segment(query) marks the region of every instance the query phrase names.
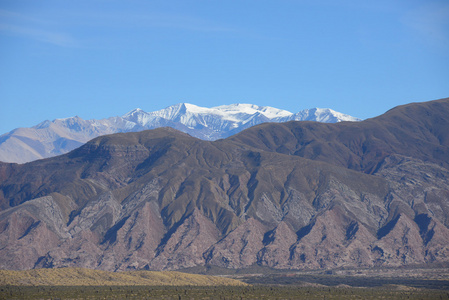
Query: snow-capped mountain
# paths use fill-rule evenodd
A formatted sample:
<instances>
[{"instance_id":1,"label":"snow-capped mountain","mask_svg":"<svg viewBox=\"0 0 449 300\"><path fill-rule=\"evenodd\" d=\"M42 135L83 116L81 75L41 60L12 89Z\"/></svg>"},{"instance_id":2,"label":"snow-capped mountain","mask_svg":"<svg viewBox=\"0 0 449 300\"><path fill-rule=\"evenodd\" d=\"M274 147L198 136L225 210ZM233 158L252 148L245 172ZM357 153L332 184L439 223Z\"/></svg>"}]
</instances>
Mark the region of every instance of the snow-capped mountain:
<instances>
[{"instance_id":1,"label":"snow-capped mountain","mask_svg":"<svg viewBox=\"0 0 449 300\"><path fill-rule=\"evenodd\" d=\"M136 124L136 127L140 127L148 129L164 126L170 126L190 134L190 135L207 140L215 140L221 138L225 138L242 130L261 123L269 122L305 121L303 120L333 123L344 121L360 121L360 119L334 111L335 110L316 108L303 110L295 114L288 111L266 106L259 106L251 104L235 104L219 106L210 108L200 107L192 104L184 103L180 103L158 111L147 113L140 109L136 109L122 116L123 119Z\"/></svg>"},{"instance_id":2,"label":"snow-capped mountain","mask_svg":"<svg viewBox=\"0 0 449 300\"><path fill-rule=\"evenodd\" d=\"M340 113L328 108L314 108L312 109L306 109L295 114L287 118L288 120L305 121L314 121L326 123L335 123L343 121L360 121L360 119L341 113ZM288 121L283 119L276 120L282 122Z\"/></svg>"},{"instance_id":3,"label":"snow-capped mountain","mask_svg":"<svg viewBox=\"0 0 449 300\"><path fill-rule=\"evenodd\" d=\"M214 140L228 137L245 129L264 122L285 122L293 120L300 121L305 120L332 123L344 121L360 121L360 119L334 111L330 109L313 108L294 113L288 111L266 106L259 106L251 104L233 104L207 108L185 103L180 103L158 111L146 112L141 109L135 109L120 117L114 117L98 120L84 120L78 116L50 121L45 121L31 128L19 128L0 136L0 161L23 163L66 153L82 145L91 139L101 135L123 132L138 131L168 126L204 140Z\"/></svg>"}]
</instances>

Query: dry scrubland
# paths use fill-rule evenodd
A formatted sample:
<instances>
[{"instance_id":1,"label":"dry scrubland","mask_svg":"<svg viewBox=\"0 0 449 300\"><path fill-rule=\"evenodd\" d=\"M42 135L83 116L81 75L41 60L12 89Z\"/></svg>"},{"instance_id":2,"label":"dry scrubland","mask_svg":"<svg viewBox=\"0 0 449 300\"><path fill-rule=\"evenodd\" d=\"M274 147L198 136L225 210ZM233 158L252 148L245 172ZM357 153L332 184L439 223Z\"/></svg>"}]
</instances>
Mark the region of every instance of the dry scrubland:
<instances>
[{"instance_id":1,"label":"dry scrubland","mask_svg":"<svg viewBox=\"0 0 449 300\"><path fill-rule=\"evenodd\" d=\"M78 268L62 268L58 269L39 269L20 271L4 270L0 270L0 286L5 286L9 285L18 286L134 286L138 285L143 286L163 286L167 285L174 286L211 286L222 285L245 286L246 284L237 280L215 276L200 275L169 271L165 272L142 271L126 272L111 272Z\"/></svg>"},{"instance_id":2,"label":"dry scrubland","mask_svg":"<svg viewBox=\"0 0 449 300\"><path fill-rule=\"evenodd\" d=\"M238 280L216 276L199 275L177 272L159 272L145 271L123 272L111 272L77 268L62 268L60 269L40 269L21 271L0 270L0 299L179 299L314 299L449 299L448 279L436 276L430 272L421 272L421 276L416 274L420 278L413 278L412 274L405 272L405 281L393 274L393 278L372 276L376 274L366 274L362 277L346 274L300 274L245 275L237 276L243 280L255 284L250 285ZM363 278L367 279L370 283L358 281Z\"/></svg>"},{"instance_id":3,"label":"dry scrubland","mask_svg":"<svg viewBox=\"0 0 449 300\"><path fill-rule=\"evenodd\" d=\"M31 286L7 286L0 288L0 299L126 299L196 299L237 299L244 300L255 299L259 300L266 299L360 299L448 299L448 293L440 290L411 289L406 287L394 286L382 288L350 288L342 286L338 287L320 287L264 286L211 286L207 287L193 286L155 286L102 286L96 287L92 286L82 287L46 286L35 287Z\"/></svg>"}]
</instances>

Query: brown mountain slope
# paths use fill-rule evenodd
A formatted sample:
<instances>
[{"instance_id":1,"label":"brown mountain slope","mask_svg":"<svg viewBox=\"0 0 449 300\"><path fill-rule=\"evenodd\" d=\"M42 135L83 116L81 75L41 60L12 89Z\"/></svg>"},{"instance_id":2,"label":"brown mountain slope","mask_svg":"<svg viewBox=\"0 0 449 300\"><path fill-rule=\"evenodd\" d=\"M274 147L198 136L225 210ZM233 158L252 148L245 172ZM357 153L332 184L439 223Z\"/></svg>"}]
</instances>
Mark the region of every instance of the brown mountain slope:
<instances>
[{"instance_id":1,"label":"brown mountain slope","mask_svg":"<svg viewBox=\"0 0 449 300\"><path fill-rule=\"evenodd\" d=\"M433 162L448 168L449 145L449 98L427 102L410 104L397 107L378 117L359 122L344 122L332 124L326 124L314 122L292 122L277 124L262 124L249 129L230 138L230 140L246 144L263 150L299 156L311 159L318 160L368 173L373 173L384 158L392 154L397 154L415 158L425 161Z\"/></svg>"},{"instance_id":2,"label":"brown mountain slope","mask_svg":"<svg viewBox=\"0 0 449 300\"><path fill-rule=\"evenodd\" d=\"M449 99L395 108L385 115L364 122L328 125L306 122L262 125L248 130L231 139L209 142L199 140L169 128L134 133L118 134L97 138L66 155L21 165L0 164L0 268L25 269L43 267L83 267L107 270L128 270L137 269L170 270L208 264L231 268L247 267L255 264L278 268L307 268L366 267L377 265L396 265L449 261L449 177L447 149L447 118L443 118Z\"/></svg>"}]
</instances>

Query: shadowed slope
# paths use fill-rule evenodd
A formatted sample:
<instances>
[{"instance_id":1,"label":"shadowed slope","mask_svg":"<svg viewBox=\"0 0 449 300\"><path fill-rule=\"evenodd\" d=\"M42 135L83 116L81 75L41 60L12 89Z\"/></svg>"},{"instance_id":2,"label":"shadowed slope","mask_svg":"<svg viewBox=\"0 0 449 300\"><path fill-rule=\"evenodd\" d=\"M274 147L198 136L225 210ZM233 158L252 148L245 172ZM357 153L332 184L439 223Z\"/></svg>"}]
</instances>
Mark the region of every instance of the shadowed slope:
<instances>
[{"instance_id":1,"label":"shadowed slope","mask_svg":"<svg viewBox=\"0 0 449 300\"><path fill-rule=\"evenodd\" d=\"M278 268L316 268L394 266L449 260L449 177L447 149L447 112L449 99L397 107L380 117L357 123L323 124L304 122L260 125L229 139L210 142L197 139L169 128L99 137L66 155L21 165L7 164L0 165L0 257L1 267L17 269L44 267L84 267L108 270L130 270L137 269L170 270L208 264L231 268L242 268L255 264Z\"/></svg>"},{"instance_id":2,"label":"shadowed slope","mask_svg":"<svg viewBox=\"0 0 449 300\"><path fill-rule=\"evenodd\" d=\"M378 117L359 122L344 122L333 124L326 124L314 122L291 122L279 124L264 124L255 126L228 139L245 144L264 150L299 156L315 160L323 161L340 166L369 173L373 173L380 162L387 156L393 154L398 154L436 163L448 168L449 146L449 98L421 103L415 103L397 107Z\"/></svg>"}]
</instances>

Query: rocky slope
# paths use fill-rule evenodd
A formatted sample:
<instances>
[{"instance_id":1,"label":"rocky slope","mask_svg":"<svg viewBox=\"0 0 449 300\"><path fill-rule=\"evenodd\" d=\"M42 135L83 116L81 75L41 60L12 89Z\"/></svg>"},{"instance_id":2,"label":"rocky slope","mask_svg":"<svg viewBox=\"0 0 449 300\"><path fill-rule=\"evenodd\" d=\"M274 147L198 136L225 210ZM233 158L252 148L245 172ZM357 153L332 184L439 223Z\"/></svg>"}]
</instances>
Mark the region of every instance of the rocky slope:
<instances>
[{"instance_id":1,"label":"rocky slope","mask_svg":"<svg viewBox=\"0 0 449 300\"><path fill-rule=\"evenodd\" d=\"M171 270L209 264L229 268L243 268L255 265L286 269L302 269L407 265L449 261L449 144L449 99L399 106L381 116L361 122L326 124L314 122L294 122L258 125L227 139L212 142L197 139L171 128L163 128L135 133L122 133L100 137L65 155L20 165L0 163L0 268L21 269L44 267L81 267L113 271L138 269Z\"/></svg>"},{"instance_id":2,"label":"rocky slope","mask_svg":"<svg viewBox=\"0 0 449 300\"><path fill-rule=\"evenodd\" d=\"M206 140L214 140L228 137L254 125L266 122L284 122L292 120L309 120L322 122L359 121L359 119L328 109L321 109L317 108L304 110L295 114L287 111L270 107L247 104L235 104L210 108L199 107L191 104L182 103L154 112L146 112L140 109L136 109L120 117L115 117L99 120L84 120L79 117L74 117L43 122L31 128L19 128L0 136L0 161L22 163L55 156L66 153L80 146L93 138L103 135L122 132L134 132L168 126L190 134L195 137Z\"/></svg>"}]
</instances>

